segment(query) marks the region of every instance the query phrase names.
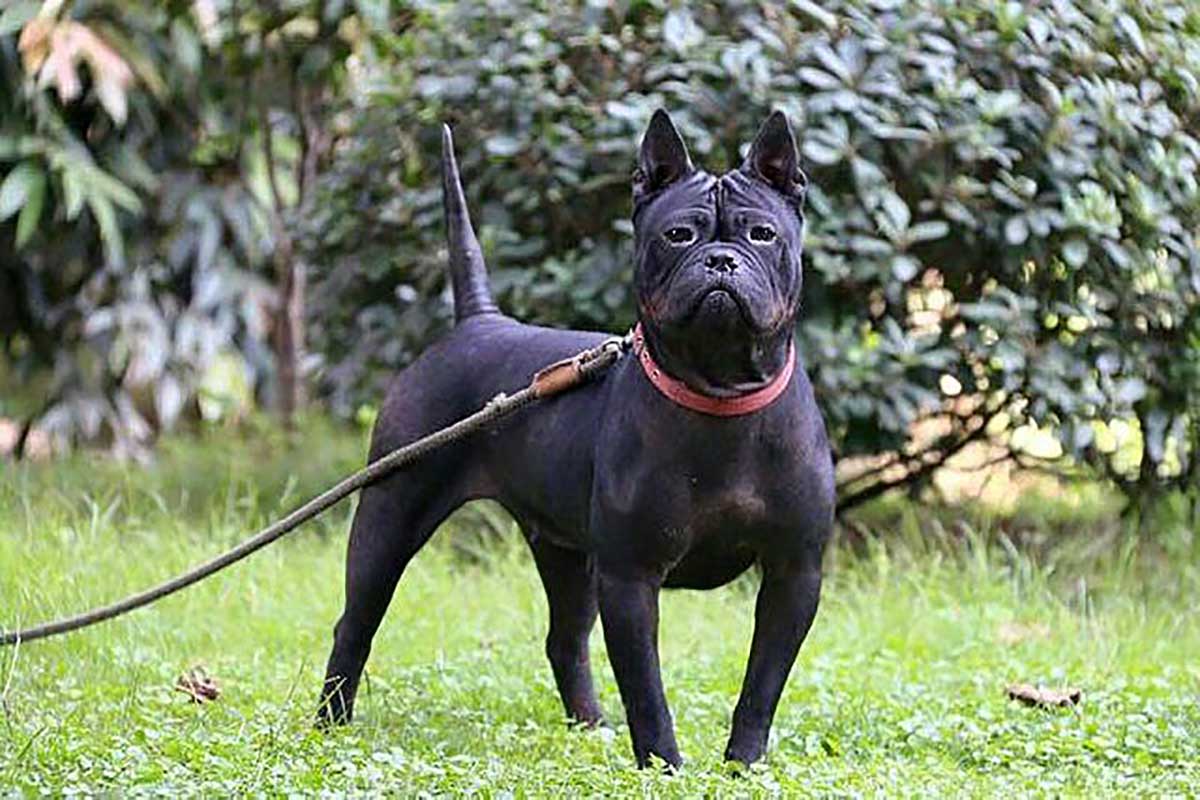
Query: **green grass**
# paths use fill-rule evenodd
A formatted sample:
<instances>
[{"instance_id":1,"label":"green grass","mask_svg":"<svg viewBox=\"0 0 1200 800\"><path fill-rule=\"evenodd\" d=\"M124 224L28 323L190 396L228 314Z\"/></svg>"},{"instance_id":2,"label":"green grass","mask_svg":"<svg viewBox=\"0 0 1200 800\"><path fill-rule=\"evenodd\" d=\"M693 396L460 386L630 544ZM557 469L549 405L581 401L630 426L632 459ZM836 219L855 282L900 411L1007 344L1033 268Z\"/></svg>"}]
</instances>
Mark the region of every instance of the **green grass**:
<instances>
[{"instance_id":1,"label":"green grass","mask_svg":"<svg viewBox=\"0 0 1200 800\"><path fill-rule=\"evenodd\" d=\"M0 794L222 795L478 793L490 796L993 796L1187 796L1200 784L1200 626L1195 611L1200 581L1200 548L1185 529L1167 531L1153 544L1105 532L1110 542L1086 558L1066 556L1097 547L1089 526L1056 546L1018 550L1000 521L976 517L955 523L910 508L896 518L894 538L831 551L821 613L795 667L775 724L769 761L741 777L719 762L749 643L754 581L748 578L713 593L667 593L662 606L664 677L687 764L679 776L634 769L618 698L597 629L592 650L602 700L615 729L587 732L566 727L542 651L546 612L536 574L514 530L481 558L464 559L449 543L472 535L484 517L460 515L410 567L375 644L354 725L324 736L311 728L316 692L340 603L347 506L281 544L152 609L68 637L0 651ZM43 466L0 466L0 625L12 627L88 607L164 578L234 542L359 461L362 436L317 424L298 443L266 428L248 437L220 433L168 443L149 467L119 465L91 455ZM1074 710L1036 711L1007 702L1002 689L1012 681L1080 686L1085 700ZM217 702L196 706L171 688L179 674L200 663L219 679L224 693ZM1035 633L1016 643L1003 636L1016 623Z\"/></svg>"}]
</instances>

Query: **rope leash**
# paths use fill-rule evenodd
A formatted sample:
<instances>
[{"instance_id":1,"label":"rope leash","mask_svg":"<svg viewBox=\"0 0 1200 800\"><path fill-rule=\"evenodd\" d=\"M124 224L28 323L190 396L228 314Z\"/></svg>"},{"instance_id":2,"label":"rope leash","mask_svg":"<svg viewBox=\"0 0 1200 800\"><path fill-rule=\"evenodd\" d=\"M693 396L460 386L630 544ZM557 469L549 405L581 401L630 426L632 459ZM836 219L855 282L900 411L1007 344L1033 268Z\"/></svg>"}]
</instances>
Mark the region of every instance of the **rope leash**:
<instances>
[{"instance_id":1,"label":"rope leash","mask_svg":"<svg viewBox=\"0 0 1200 800\"><path fill-rule=\"evenodd\" d=\"M499 393L477 411L447 426L397 449L366 466L233 548L170 580L105 606L22 630L0 633L0 646L13 645L67 633L111 619L147 605L207 578L270 544L359 490L377 482L399 469L525 407L575 388L614 364L629 347L632 340L627 336L611 338L594 347L549 365L536 373L527 386L511 395Z\"/></svg>"}]
</instances>

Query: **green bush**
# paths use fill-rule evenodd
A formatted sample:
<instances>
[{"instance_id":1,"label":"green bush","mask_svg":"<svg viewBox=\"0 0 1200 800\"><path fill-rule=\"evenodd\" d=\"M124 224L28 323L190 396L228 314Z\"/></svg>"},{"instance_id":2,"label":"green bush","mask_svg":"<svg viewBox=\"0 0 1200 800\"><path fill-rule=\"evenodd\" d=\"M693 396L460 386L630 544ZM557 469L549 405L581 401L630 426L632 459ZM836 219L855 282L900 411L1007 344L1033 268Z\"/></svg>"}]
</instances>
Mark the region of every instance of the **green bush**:
<instances>
[{"instance_id":1,"label":"green bush","mask_svg":"<svg viewBox=\"0 0 1200 800\"><path fill-rule=\"evenodd\" d=\"M137 450L190 409L214 365L234 360L236 373L267 397L281 371L278 325L291 269L283 217L301 212L313 154L319 153L323 93L338 84L354 39L335 35L350 11L345 4L298 0L269 4L111 0L21 0L0 5L0 417L17 417L63 443L99 440L118 450Z\"/></svg>"},{"instance_id":2,"label":"green bush","mask_svg":"<svg viewBox=\"0 0 1200 800\"><path fill-rule=\"evenodd\" d=\"M655 106L671 109L697 159L713 170L730 168L768 110L782 107L795 121L812 182L801 342L840 456L871 454L882 467L842 487L847 507L896 485L922 486L936 466L974 440L991 435L1020 461L1052 453L1044 434L1051 431L1066 454L1144 497L1166 484L1195 485L1200 459L1200 141L1200 12L1194 4L1080 0L1039 4L914 0L693 4L658 2L288 2L273 4L21 1L0 10L0 411L69 438L105 438L120 445L145 441L191 403L215 359L234 362L267 401L277 380L283 407L300 398L288 376L304 365L296 336L305 266L313 270L308 319L317 380L332 408L349 415L381 396L384 379L448 326L437 166L439 121L455 123L470 197L503 306L532 322L621 330L631 322L629 180L636 141ZM71 69L47 68L64 42L75 48Z\"/></svg>"},{"instance_id":3,"label":"green bush","mask_svg":"<svg viewBox=\"0 0 1200 800\"><path fill-rule=\"evenodd\" d=\"M773 106L786 110L796 123L811 180L802 343L839 454L891 453L907 484L920 483L943 458L986 433L1034 424L1055 431L1065 451L1133 489L1194 482L1200 439L1200 141L1200 13L1194 5L1082 0L1047 3L835 0L827 3L677 5L669 2L421 3L361 66L361 90L346 106L346 132L303 241L320 274L311 324L324 362L321 383L338 409L379 397L387 371L404 363L449 323L446 304L427 301L445 285L437 175L438 121L454 123L469 194L503 308L528 321L619 330L632 320L628 177L637 140L653 108L670 109L698 161L714 171L736 165L755 128ZM1113 458L1109 422L1133 431L1135 457ZM913 422L941 417L936 437L910 441ZM867 480L845 490L852 503L893 483Z\"/></svg>"}]
</instances>

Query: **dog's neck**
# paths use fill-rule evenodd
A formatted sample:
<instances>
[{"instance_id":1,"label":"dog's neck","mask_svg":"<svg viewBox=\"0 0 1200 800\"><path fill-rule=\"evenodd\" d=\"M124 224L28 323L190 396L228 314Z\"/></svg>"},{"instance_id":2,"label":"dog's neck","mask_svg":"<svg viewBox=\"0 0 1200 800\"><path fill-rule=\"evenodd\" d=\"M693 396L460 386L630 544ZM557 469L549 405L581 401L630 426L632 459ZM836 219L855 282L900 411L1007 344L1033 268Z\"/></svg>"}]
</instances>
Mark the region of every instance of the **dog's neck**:
<instances>
[{"instance_id":1,"label":"dog's neck","mask_svg":"<svg viewBox=\"0 0 1200 800\"><path fill-rule=\"evenodd\" d=\"M718 399L732 399L762 390L767 387L786 369L794 355L791 325L786 325L773 334L762 338L750 338L730 332L711 332L705 337L667 330L639 321L646 348L656 365L670 376L699 394Z\"/></svg>"}]
</instances>

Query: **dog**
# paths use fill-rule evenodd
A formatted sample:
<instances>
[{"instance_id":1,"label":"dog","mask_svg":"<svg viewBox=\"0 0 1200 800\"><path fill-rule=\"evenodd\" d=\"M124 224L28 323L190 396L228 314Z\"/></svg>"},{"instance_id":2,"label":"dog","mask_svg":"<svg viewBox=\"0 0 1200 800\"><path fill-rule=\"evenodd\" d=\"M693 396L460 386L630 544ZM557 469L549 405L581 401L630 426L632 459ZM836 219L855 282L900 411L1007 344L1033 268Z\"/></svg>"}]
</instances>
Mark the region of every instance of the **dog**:
<instances>
[{"instance_id":1,"label":"dog","mask_svg":"<svg viewBox=\"0 0 1200 800\"><path fill-rule=\"evenodd\" d=\"M642 140L632 184L637 319L634 347L597 379L473 435L362 491L348 543L344 611L336 626L318 713L322 724L348 722L374 635L405 568L446 516L467 501L486 497L500 502L520 524L546 591L550 618L545 650L568 718L588 726L602 722L589 662L588 637L599 614L639 768L656 756L674 769L682 763L660 675L658 598L661 588L709 589L728 583L756 564L761 568L751 651L724 758L747 765L763 757L780 694L818 607L824 549L831 532L835 507L832 457L822 417L804 368L796 368L794 329L800 303L806 187L788 117L776 110L763 124L741 167L718 176L696 168L671 118L661 109L654 113ZM393 380L373 431L371 460L473 412L497 392L522 389L539 368L605 341L606 335L525 325L500 313L489 292L485 264L469 218L448 126L443 129L443 186L456 325Z\"/></svg>"}]
</instances>

